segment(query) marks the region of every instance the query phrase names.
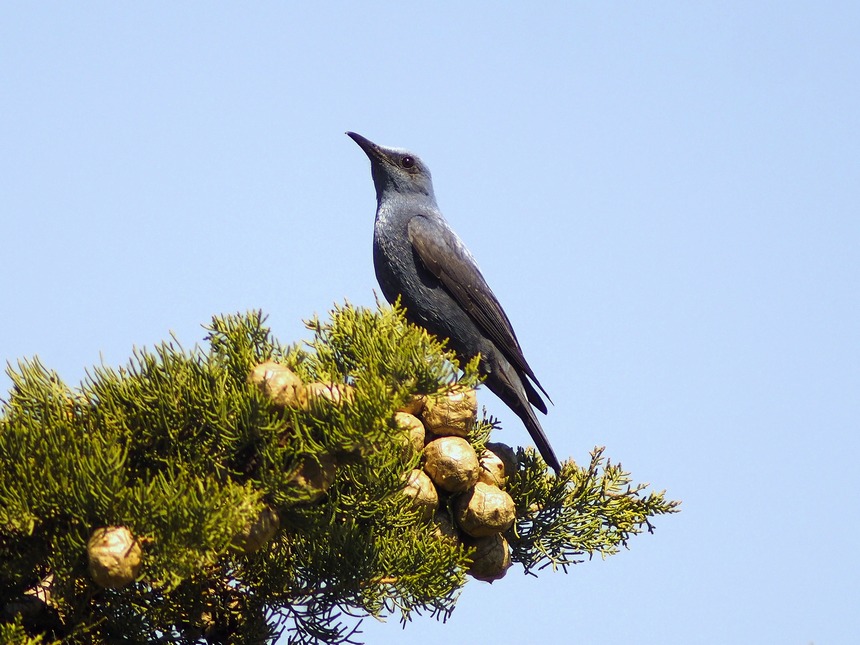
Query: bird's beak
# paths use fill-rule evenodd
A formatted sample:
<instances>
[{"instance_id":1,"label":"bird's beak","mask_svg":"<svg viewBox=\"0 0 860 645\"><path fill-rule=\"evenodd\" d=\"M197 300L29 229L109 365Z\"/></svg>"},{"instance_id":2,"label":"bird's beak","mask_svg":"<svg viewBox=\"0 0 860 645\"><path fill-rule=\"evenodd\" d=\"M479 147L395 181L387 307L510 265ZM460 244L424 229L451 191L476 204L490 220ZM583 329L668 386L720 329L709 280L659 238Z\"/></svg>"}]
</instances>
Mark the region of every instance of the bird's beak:
<instances>
[{"instance_id":1,"label":"bird's beak","mask_svg":"<svg viewBox=\"0 0 860 645\"><path fill-rule=\"evenodd\" d=\"M356 142L364 151L371 160L377 160L381 161L385 159L385 156L380 147L376 144L364 137L354 132L346 132L346 134Z\"/></svg>"}]
</instances>

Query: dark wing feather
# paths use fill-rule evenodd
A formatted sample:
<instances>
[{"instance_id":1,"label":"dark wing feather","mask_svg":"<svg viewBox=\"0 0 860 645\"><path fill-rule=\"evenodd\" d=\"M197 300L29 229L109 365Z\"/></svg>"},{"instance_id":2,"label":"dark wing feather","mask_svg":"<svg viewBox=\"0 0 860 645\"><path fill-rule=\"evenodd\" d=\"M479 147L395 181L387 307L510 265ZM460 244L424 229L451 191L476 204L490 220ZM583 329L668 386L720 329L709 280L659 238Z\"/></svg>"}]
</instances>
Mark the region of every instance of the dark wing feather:
<instances>
[{"instance_id":1,"label":"dark wing feather","mask_svg":"<svg viewBox=\"0 0 860 645\"><path fill-rule=\"evenodd\" d=\"M476 323L517 368L529 376L545 395L549 396L539 382L527 362L508 318L471 257L450 229L424 216L415 216L408 223L408 236L412 246L427 269L440 280L444 286ZM529 400L545 413L546 405L536 405L534 399L540 400L536 395Z\"/></svg>"}]
</instances>

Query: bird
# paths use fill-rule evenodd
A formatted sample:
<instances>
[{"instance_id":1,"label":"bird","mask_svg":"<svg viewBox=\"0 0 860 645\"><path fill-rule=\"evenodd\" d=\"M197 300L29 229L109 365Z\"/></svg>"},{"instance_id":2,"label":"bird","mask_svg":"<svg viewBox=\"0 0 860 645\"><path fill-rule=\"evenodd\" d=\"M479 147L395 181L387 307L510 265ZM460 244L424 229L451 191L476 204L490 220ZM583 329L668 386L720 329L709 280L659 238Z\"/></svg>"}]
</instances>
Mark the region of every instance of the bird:
<instances>
[{"instance_id":1,"label":"bird","mask_svg":"<svg viewBox=\"0 0 860 645\"><path fill-rule=\"evenodd\" d=\"M526 360L510 321L480 270L474 257L445 219L437 204L429 168L418 156L406 150L379 145L354 132L345 132L369 157L377 201L373 240L373 258L375 273L384 297L392 304L399 298L408 321L447 341L459 361L466 362L480 354L479 369L485 385L521 419L545 462L558 473L561 466L535 414L535 408L546 415L547 407L540 393L552 401Z\"/></svg>"}]
</instances>

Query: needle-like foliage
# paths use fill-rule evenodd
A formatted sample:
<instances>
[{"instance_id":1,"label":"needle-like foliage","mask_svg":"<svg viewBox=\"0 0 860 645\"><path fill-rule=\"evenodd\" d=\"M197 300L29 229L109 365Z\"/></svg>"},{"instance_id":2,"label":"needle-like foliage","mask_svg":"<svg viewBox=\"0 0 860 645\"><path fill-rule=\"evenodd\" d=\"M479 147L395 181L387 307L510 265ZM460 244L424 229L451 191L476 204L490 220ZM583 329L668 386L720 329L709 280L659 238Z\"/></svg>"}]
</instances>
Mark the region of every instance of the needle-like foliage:
<instances>
[{"instance_id":1,"label":"needle-like foliage","mask_svg":"<svg viewBox=\"0 0 860 645\"><path fill-rule=\"evenodd\" d=\"M286 634L289 643L357 643L356 617L428 613L444 620L449 615L466 580L472 550L445 538L411 504L403 492L405 475L421 457L405 453L393 415L416 395L478 384L476 361L461 367L442 344L422 330L407 324L399 307L371 310L345 305L334 309L327 320L308 321L313 338L303 346L282 346L272 336L260 312L214 318L208 329L207 348L184 349L175 339L148 350L137 350L126 367L95 367L79 387L71 388L35 358L8 370L13 385L0 413L0 643L178 642L262 643ZM514 558L528 572L547 564L564 568L590 554L610 555L632 535L651 527L650 517L675 510L675 503L630 483L629 476L596 451L587 469L568 463L556 478L531 451L520 452L520 466L507 487L517 506L517 523L507 534ZM126 527L143 548L143 563L135 581L116 588L102 588L88 571L88 539L99 527ZM316 396L303 406L276 407L248 377L254 367L268 360L287 365L305 381L349 390L344 400ZM236 538L268 510L278 515L278 528L260 548L243 548ZM483 419L469 438L482 448L496 422ZM329 473L318 482L306 473Z\"/></svg>"}]
</instances>

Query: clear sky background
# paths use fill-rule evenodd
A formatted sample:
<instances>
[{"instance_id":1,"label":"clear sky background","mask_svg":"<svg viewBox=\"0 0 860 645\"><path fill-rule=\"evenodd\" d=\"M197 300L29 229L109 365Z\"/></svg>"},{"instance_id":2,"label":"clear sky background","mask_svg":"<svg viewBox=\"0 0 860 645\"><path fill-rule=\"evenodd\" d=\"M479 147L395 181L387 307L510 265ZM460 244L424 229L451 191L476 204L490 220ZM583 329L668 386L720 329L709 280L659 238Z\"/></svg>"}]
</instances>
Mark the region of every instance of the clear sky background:
<instances>
[{"instance_id":1,"label":"clear sky background","mask_svg":"<svg viewBox=\"0 0 860 645\"><path fill-rule=\"evenodd\" d=\"M860 642L860 476L860 294L860 4L855 2L545 3L434 3L433 8L397 3L44 3L2 3L0 17L0 360L37 356L74 385L92 364L122 365L136 346L152 346L173 331L186 346L201 342L211 315L262 307L282 342L308 337L300 321L345 300L372 306L376 285L370 253L375 199L368 160L342 132L352 129L380 143L412 149L431 166L441 208L475 256L514 324L529 360L556 403L543 425L559 455L583 461L596 444L641 480L683 501L683 513L657 520L657 533L633 538L628 552L534 579L515 569L494 585L471 581L447 625L422 616L402 631L396 621L364 623L368 643L510 642L687 644L768 643L807 645ZM479 400L506 424L497 439L523 445L530 439L516 417L486 391Z\"/></svg>"}]
</instances>

